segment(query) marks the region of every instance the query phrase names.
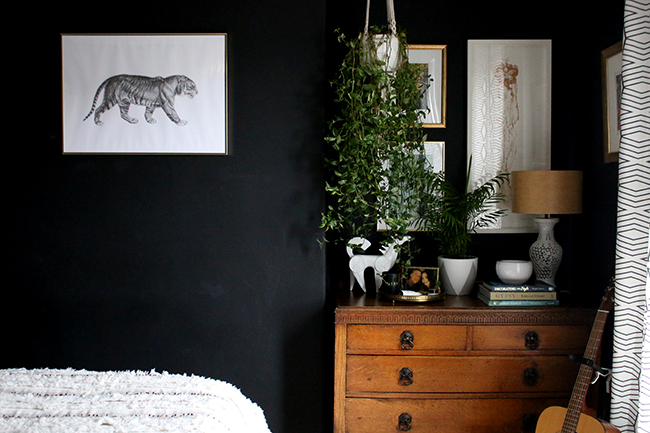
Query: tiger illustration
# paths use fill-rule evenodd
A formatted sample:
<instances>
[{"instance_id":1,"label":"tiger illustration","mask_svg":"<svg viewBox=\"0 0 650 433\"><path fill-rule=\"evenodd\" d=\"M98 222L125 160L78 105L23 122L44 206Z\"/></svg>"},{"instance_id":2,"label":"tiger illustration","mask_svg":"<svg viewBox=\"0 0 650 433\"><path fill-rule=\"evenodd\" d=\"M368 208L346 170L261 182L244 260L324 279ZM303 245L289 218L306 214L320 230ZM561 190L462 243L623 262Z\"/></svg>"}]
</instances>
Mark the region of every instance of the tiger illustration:
<instances>
[{"instance_id":1,"label":"tiger illustration","mask_svg":"<svg viewBox=\"0 0 650 433\"><path fill-rule=\"evenodd\" d=\"M171 121L180 126L186 125L187 121L180 119L174 107L175 95L186 95L192 99L198 92L194 81L183 75L173 75L165 78L161 77L151 77L132 75L116 75L105 80L96 91L90 112L83 120L87 120L94 112L94 123L100 126L104 124L100 119L101 115L115 105L119 106L121 118L132 124L138 123L137 119L130 117L128 112L131 104L146 107L144 116L146 121L151 124L157 123L152 114L156 108L161 107ZM103 102L95 109L100 93L104 90Z\"/></svg>"}]
</instances>

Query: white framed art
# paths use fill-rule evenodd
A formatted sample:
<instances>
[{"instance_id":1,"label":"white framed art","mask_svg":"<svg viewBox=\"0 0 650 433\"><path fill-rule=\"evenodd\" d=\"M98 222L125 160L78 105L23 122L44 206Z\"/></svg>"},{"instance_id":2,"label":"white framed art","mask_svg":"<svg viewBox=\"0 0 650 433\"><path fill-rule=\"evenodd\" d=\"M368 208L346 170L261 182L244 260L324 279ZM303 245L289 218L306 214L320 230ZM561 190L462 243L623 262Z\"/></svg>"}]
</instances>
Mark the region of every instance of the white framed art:
<instances>
[{"instance_id":1,"label":"white framed art","mask_svg":"<svg viewBox=\"0 0 650 433\"><path fill-rule=\"evenodd\" d=\"M63 154L197 154L226 155L228 150L227 135L227 55L226 34L62 34Z\"/></svg>"},{"instance_id":2,"label":"white framed art","mask_svg":"<svg viewBox=\"0 0 650 433\"><path fill-rule=\"evenodd\" d=\"M516 170L550 170L551 159L551 40L468 40L468 156L471 160L469 186L472 190L500 173L509 173ZM498 205L506 210L506 214L489 227L476 230L482 233L510 233L539 231L534 222L535 215L517 214L511 212L511 193L509 184L505 184L501 191L507 199Z\"/></svg>"},{"instance_id":3,"label":"white framed art","mask_svg":"<svg viewBox=\"0 0 650 433\"><path fill-rule=\"evenodd\" d=\"M424 154L418 153L419 158L426 160L426 164L429 169L430 170L435 173L444 173L445 169L445 142L441 141L424 141ZM377 231L385 231L388 227L386 223L380 220L377 225ZM413 222L407 229L410 231L420 231Z\"/></svg>"},{"instance_id":4,"label":"white framed art","mask_svg":"<svg viewBox=\"0 0 650 433\"><path fill-rule=\"evenodd\" d=\"M426 159L430 168L433 172L440 173L444 173L445 169L445 142L441 141L424 141L424 155L419 156Z\"/></svg>"}]
</instances>

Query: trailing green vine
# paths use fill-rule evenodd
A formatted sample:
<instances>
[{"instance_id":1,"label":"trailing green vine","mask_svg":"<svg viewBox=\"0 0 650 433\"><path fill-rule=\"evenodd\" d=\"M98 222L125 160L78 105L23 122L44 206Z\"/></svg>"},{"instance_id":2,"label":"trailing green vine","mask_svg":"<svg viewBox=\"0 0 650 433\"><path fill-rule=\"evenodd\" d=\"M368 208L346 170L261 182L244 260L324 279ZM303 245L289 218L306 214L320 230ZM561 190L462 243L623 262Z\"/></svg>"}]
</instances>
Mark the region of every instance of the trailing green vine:
<instances>
[{"instance_id":1,"label":"trailing green vine","mask_svg":"<svg viewBox=\"0 0 650 433\"><path fill-rule=\"evenodd\" d=\"M426 166L426 160L417 156L424 154L424 134L419 116L419 103L423 89L419 85L419 68L408 63L407 43L404 33L397 34L401 59L396 69L392 71L376 57L378 28L350 40L339 32L339 41L347 45L348 51L332 84L335 91L335 101L339 109L338 114L329 123L329 134L326 139L336 153L325 161L331 176L325 187L329 197L329 204L322 216L322 229L336 233L336 240L347 240L355 236L367 237L376 231L378 222L384 222L388 228L383 234L383 245L407 235L407 229L419 209L423 193L434 175ZM389 36L378 36L380 44Z\"/></svg>"}]
</instances>

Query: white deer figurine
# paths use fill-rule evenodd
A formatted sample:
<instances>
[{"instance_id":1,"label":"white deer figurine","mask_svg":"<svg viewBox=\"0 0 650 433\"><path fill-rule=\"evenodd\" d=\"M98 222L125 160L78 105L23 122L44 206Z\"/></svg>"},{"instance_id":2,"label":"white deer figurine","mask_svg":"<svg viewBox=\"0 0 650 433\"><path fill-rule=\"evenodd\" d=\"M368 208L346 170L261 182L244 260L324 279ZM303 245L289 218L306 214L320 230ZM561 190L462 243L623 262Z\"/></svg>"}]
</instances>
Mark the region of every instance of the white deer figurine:
<instances>
[{"instance_id":1,"label":"white deer figurine","mask_svg":"<svg viewBox=\"0 0 650 433\"><path fill-rule=\"evenodd\" d=\"M401 245L410 240L410 235L403 238L380 249L382 255L365 255L361 254L355 255L351 245L355 245L360 247L364 252L371 244L367 239L359 237L355 237L348 242L347 251L350 258L349 266L350 268L350 290L353 290L355 278L363 290L366 291L364 273L367 268L372 267L375 272L375 286L377 290L381 285L382 279L381 274L391 269L396 261L398 255L395 246Z\"/></svg>"}]
</instances>

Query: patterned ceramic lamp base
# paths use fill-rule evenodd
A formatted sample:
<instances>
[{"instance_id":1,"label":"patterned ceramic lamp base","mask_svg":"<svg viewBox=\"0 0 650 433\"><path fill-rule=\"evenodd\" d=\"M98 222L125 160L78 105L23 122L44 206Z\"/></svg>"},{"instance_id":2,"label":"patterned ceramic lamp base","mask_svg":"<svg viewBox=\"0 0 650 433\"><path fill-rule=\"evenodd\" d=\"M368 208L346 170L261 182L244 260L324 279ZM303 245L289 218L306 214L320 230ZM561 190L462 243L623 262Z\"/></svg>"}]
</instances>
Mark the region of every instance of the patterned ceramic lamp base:
<instances>
[{"instance_id":1,"label":"patterned ceramic lamp base","mask_svg":"<svg viewBox=\"0 0 650 433\"><path fill-rule=\"evenodd\" d=\"M548 284L555 285L554 279L562 258L562 247L554 240L554 225L560 220L557 218L540 218L535 220L540 229L538 238L531 246L529 252L530 258L533 263L536 279L544 282Z\"/></svg>"}]
</instances>

